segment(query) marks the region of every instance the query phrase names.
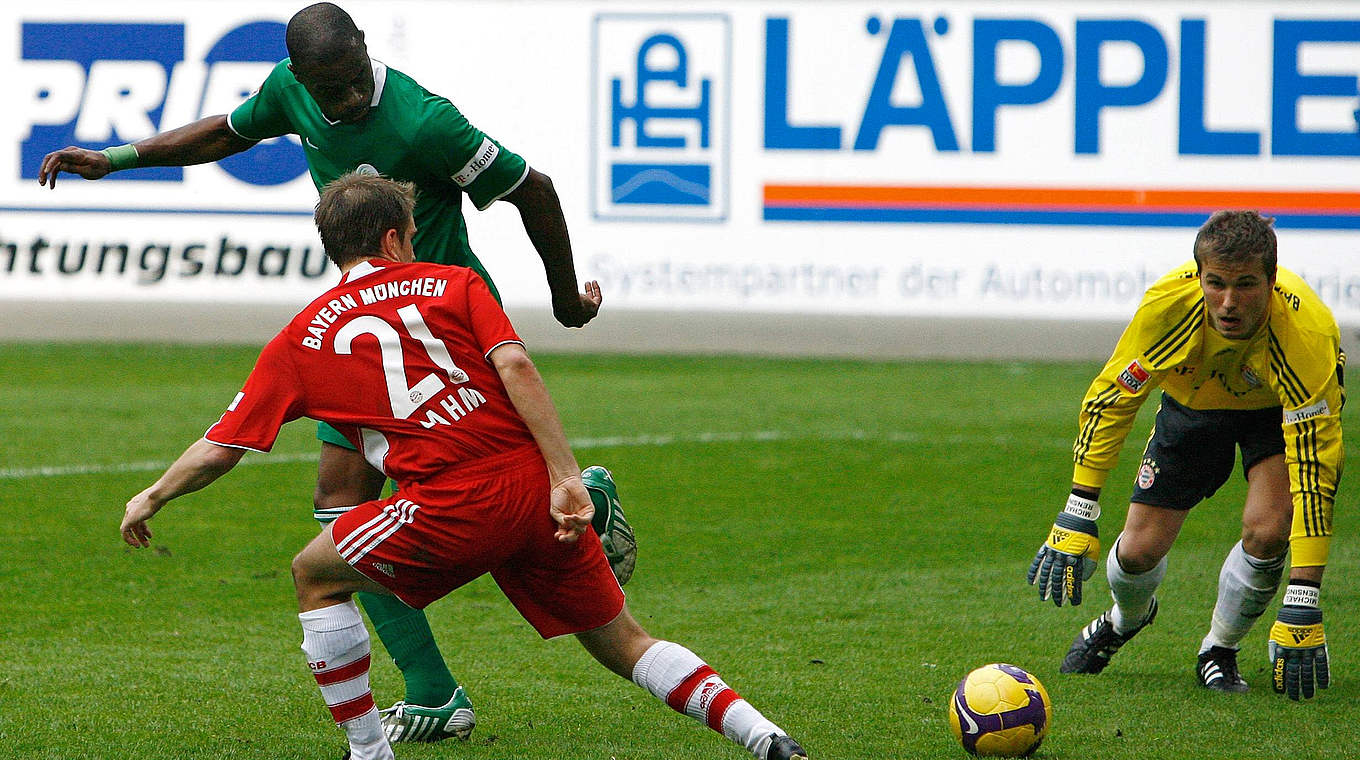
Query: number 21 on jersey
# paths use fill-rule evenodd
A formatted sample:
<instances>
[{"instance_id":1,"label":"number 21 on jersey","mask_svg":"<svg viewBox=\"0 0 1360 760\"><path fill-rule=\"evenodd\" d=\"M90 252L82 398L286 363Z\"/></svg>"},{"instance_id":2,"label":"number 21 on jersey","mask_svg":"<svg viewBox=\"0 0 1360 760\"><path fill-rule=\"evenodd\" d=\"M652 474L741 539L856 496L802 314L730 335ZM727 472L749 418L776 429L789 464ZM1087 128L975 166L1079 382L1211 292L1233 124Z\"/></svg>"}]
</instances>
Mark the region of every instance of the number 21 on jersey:
<instances>
[{"instance_id":1,"label":"number 21 on jersey","mask_svg":"<svg viewBox=\"0 0 1360 760\"><path fill-rule=\"evenodd\" d=\"M393 418L408 419L424 402L446 389L445 381L435 373L428 374L412 386L407 386L406 364L399 333L393 325L378 316L364 315L355 318L341 327L334 337L334 352L339 355L351 355L353 339L365 334L374 336L378 342ZM456 384L466 383L470 377L455 364L444 342L433 336L416 306L408 305L398 309L397 313L410 336L416 339L423 345L431 360L446 373L448 380Z\"/></svg>"}]
</instances>

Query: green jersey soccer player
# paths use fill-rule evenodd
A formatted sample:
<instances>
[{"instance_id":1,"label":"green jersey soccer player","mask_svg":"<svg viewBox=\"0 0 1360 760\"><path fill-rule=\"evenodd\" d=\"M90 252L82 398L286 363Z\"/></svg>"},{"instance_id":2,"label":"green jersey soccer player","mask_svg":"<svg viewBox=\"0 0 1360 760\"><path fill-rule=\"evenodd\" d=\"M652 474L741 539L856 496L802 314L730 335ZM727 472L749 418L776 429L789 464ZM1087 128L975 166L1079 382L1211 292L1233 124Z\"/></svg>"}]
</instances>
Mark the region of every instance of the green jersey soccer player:
<instances>
[{"instance_id":1,"label":"green jersey soccer player","mask_svg":"<svg viewBox=\"0 0 1360 760\"><path fill-rule=\"evenodd\" d=\"M527 235L544 263L555 317L566 327L581 327L596 315L602 299L598 283L591 281L578 293L570 243L560 203L550 179L471 125L448 100L428 92L411 78L370 58L361 32L346 12L331 3L318 3L296 13L285 31L289 58L277 64L259 90L229 115L212 116L135 143L94 151L71 146L47 155L40 168L38 182L54 187L61 171L96 180L113 171L141 166L183 166L213 162L244 151L262 140L290 134L300 136L312 179L318 188L348 172L370 172L416 185L414 249L419 260L472 267L495 294L495 286L469 246L461 205L465 193L480 210L502 198L518 208ZM470 702L445 666L423 613L387 597L361 595L374 627L406 679L406 699L385 712L384 725L391 741L435 741L453 736L466 739L475 722ZM330 520L356 504L378 498L385 480L340 434L323 426L319 436L323 441L314 506L319 519ZM635 560L635 545L607 469L591 466L582 475L597 508L596 526L620 582L628 580Z\"/></svg>"}]
</instances>

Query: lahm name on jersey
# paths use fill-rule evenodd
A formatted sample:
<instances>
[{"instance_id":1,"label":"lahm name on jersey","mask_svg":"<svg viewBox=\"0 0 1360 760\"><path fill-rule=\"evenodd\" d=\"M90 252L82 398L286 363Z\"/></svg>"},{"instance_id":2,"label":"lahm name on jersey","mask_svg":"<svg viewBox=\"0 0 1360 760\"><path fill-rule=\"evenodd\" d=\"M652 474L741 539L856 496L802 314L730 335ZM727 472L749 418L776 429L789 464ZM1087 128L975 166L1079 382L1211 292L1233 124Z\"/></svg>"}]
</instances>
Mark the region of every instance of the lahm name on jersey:
<instances>
[{"instance_id":1,"label":"lahm name on jersey","mask_svg":"<svg viewBox=\"0 0 1360 760\"><path fill-rule=\"evenodd\" d=\"M472 411L486 402L485 396L474 388L467 386L461 386L437 402L444 415L432 408L426 410L424 420L418 420L419 424L428 430L438 424L451 425Z\"/></svg>"},{"instance_id":2,"label":"lahm name on jersey","mask_svg":"<svg viewBox=\"0 0 1360 760\"><path fill-rule=\"evenodd\" d=\"M359 290L359 301L366 305L393 298L406 296L441 297L447 288L447 280L429 277L381 283ZM326 330L335 323L343 312L356 308L359 304L352 294L342 294L337 298L331 299L317 311L307 326L308 335L302 339L302 345L320 351Z\"/></svg>"}]
</instances>

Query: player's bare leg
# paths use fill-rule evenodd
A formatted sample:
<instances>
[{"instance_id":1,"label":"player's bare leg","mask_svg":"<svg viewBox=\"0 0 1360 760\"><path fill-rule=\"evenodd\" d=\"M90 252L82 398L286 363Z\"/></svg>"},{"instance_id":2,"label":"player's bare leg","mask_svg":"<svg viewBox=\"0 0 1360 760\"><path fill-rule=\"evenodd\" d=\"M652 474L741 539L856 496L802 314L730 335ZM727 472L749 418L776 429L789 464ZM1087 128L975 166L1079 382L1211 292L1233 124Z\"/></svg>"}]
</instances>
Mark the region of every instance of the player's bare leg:
<instances>
[{"instance_id":1,"label":"player's bare leg","mask_svg":"<svg viewBox=\"0 0 1360 760\"><path fill-rule=\"evenodd\" d=\"M380 715L373 701L369 685L370 641L362 619L349 595L361 590L376 594L386 593L383 588L348 566L336 551L329 525L294 558L292 568L299 606L299 620L303 630L302 647L322 695L337 725L345 731L349 744L349 756L356 760L392 760L394 756L382 728Z\"/></svg>"},{"instance_id":2,"label":"player's bare leg","mask_svg":"<svg viewBox=\"0 0 1360 760\"><path fill-rule=\"evenodd\" d=\"M626 607L608 625L576 635L586 650L608 669L646 689L673 709L694 718L747 749L759 760L806 760L808 754L784 731L767 719L726 684L715 671L688 649L678 644L653 638L636 622Z\"/></svg>"},{"instance_id":3,"label":"player's bare leg","mask_svg":"<svg viewBox=\"0 0 1360 760\"><path fill-rule=\"evenodd\" d=\"M390 742L437 741L449 738L467 739L475 726L475 716L471 702L446 665L424 612L411 608L391 595L360 593L358 599L372 622L375 631L403 676L405 687L404 699L382 711L384 729ZM354 506L380 497L386 477L370 465L358 451L323 441L314 500L315 515L325 524Z\"/></svg>"},{"instance_id":4,"label":"player's bare leg","mask_svg":"<svg viewBox=\"0 0 1360 760\"><path fill-rule=\"evenodd\" d=\"M1225 560L1220 573L1217 602L1213 612L1211 627L1200 648L1196 671L1202 686L1219 691L1245 692L1249 687L1238 671L1236 657L1241 642L1277 592L1283 573L1292 518L1292 501L1285 458L1282 454L1267 458L1255 464L1247 474L1248 490L1243 513L1242 540L1233 547Z\"/></svg>"}]
</instances>

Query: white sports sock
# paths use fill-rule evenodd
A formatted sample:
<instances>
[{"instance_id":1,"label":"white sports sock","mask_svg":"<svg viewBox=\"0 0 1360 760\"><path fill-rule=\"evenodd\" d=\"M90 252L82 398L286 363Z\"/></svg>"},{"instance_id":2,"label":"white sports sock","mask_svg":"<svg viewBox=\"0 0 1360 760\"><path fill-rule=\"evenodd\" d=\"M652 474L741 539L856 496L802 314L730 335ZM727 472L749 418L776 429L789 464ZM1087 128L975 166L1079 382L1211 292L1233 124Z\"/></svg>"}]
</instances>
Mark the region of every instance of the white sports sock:
<instances>
[{"instance_id":1,"label":"white sports sock","mask_svg":"<svg viewBox=\"0 0 1360 760\"><path fill-rule=\"evenodd\" d=\"M299 618L304 634L302 647L322 695L336 722L346 732L353 760L393 760L394 756L381 727L379 714L374 704L369 686L370 643L368 634L355 604L350 602L301 613Z\"/></svg>"},{"instance_id":2,"label":"white sports sock","mask_svg":"<svg viewBox=\"0 0 1360 760\"><path fill-rule=\"evenodd\" d=\"M1111 619L1116 632L1124 634L1137 628L1145 621L1150 611L1154 594L1165 576L1168 563L1166 556L1152 569L1143 573L1133 574L1126 572L1118 560L1118 548L1122 532L1112 545L1107 562L1107 578L1115 604L1112 610Z\"/></svg>"},{"instance_id":3,"label":"white sports sock","mask_svg":"<svg viewBox=\"0 0 1360 760\"><path fill-rule=\"evenodd\" d=\"M632 680L674 709L704 723L763 760L772 736L786 733L738 695L705 663L687 648L673 642L659 641L645 652L634 667Z\"/></svg>"},{"instance_id":4,"label":"white sports sock","mask_svg":"<svg viewBox=\"0 0 1360 760\"><path fill-rule=\"evenodd\" d=\"M1237 650L1242 640L1273 598L1281 581L1286 555L1270 559L1260 559L1247 554L1240 540L1228 554L1220 572L1217 601L1213 612L1210 631L1201 644L1201 654L1214 645Z\"/></svg>"}]
</instances>

